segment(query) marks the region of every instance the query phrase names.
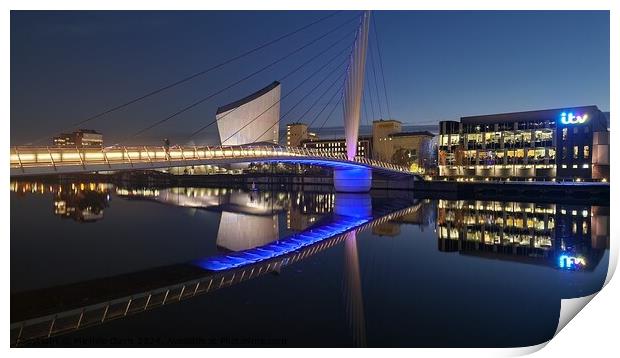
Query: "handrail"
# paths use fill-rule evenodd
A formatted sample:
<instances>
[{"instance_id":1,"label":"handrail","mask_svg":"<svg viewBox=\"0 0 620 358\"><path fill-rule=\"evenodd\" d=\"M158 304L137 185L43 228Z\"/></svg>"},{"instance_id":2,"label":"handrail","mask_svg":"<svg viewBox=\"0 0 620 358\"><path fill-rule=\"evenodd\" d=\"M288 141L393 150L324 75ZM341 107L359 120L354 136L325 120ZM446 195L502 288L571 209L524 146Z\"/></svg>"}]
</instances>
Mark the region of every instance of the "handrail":
<instances>
[{"instance_id":1,"label":"handrail","mask_svg":"<svg viewBox=\"0 0 620 358\"><path fill-rule=\"evenodd\" d=\"M204 147L191 146L185 147L177 145L173 147L157 146L140 146L130 147L126 146L109 148L92 148L84 147L80 148L54 147L12 147L13 154L11 160L11 167L19 167L23 171L27 168L47 165L51 164L55 169L60 166L75 165L75 160L70 157L65 158L63 153L72 152L78 154L79 163L85 170L89 164L99 164L104 161L111 170L113 165L126 163L132 166L138 163L149 163L154 166L159 161L172 162L172 154L187 164L192 161L212 159L216 160L230 158L248 158L248 160L260 160L264 155L278 158L289 157L299 157L326 158L334 161L351 162L366 166L380 168L386 170L413 174L408 168L390 163L383 162L373 159L358 156L349 161L345 153L336 153L330 152L323 148L313 148L282 146L251 146L253 145ZM164 158L152 157L149 152L159 152L164 151ZM188 158L185 154L185 149L193 151L193 155ZM46 153L50 161L44 160L38 155ZM138 157L132 159L131 153L138 152ZM123 153L114 157L114 153ZM56 153L59 160L54 159ZM146 151L146 157L141 154Z\"/></svg>"}]
</instances>

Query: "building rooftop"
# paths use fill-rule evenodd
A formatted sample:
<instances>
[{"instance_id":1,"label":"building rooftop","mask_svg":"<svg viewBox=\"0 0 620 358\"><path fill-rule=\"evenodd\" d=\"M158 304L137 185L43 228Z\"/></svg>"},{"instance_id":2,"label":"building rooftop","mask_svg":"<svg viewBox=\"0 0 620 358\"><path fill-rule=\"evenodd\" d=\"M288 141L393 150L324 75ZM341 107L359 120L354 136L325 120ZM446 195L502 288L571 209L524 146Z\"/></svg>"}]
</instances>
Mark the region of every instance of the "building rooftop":
<instances>
[{"instance_id":1,"label":"building rooftop","mask_svg":"<svg viewBox=\"0 0 620 358\"><path fill-rule=\"evenodd\" d=\"M471 116L461 117L461 123L466 124L489 123L497 123L523 121L531 121L544 119L553 120L557 119L559 114L566 111L599 111L598 107L594 105L588 105L590 106L571 107L567 107L552 109L505 113L485 115Z\"/></svg>"},{"instance_id":2,"label":"building rooftop","mask_svg":"<svg viewBox=\"0 0 620 358\"><path fill-rule=\"evenodd\" d=\"M87 129L80 129L74 132L79 133L83 133L98 134L102 134L96 131L97 130Z\"/></svg>"},{"instance_id":3,"label":"building rooftop","mask_svg":"<svg viewBox=\"0 0 620 358\"><path fill-rule=\"evenodd\" d=\"M223 113L250 102L260 97L269 92L280 85L280 82L274 81L269 85L248 96L218 108L215 115Z\"/></svg>"},{"instance_id":4,"label":"building rooftop","mask_svg":"<svg viewBox=\"0 0 620 358\"><path fill-rule=\"evenodd\" d=\"M401 124L403 123L399 121L394 119L380 119L378 120L373 120L373 124L375 123L386 122L390 122L401 123Z\"/></svg>"},{"instance_id":5,"label":"building rooftop","mask_svg":"<svg viewBox=\"0 0 620 358\"><path fill-rule=\"evenodd\" d=\"M330 139L307 139L300 141L303 143L308 142L306 143L313 142L311 143L324 142L344 142L346 138L332 138ZM360 135L359 137L358 135L358 140L371 140L373 136L367 135Z\"/></svg>"},{"instance_id":6,"label":"building rooftop","mask_svg":"<svg viewBox=\"0 0 620 358\"><path fill-rule=\"evenodd\" d=\"M390 137L400 137L419 136L427 136L432 137L436 136L432 133L428 131L413 131L409 132L404 132L394 133L387 135Z\"/></svg>"}]
</instances>

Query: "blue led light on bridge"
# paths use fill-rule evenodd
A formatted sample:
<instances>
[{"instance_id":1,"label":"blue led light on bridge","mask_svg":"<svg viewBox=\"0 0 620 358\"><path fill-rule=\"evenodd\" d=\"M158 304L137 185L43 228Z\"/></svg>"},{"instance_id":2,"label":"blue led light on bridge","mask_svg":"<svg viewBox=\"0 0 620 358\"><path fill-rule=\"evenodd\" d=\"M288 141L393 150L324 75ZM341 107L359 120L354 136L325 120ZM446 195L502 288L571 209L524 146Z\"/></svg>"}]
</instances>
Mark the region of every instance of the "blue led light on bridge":
<instances>
[{"instance_id":1,"label":"blue led light on bridge","mask_svg":"<svg viewBox=\"0 0 620 358\"><path fill-rule=\"evenodd\" d=\"M283 256L319 242L347 232L360 226L372 220L371 216L364 218L347 218L308 230L294 235L286 239L280 240L263 246L224 255L220 255L194 261L193 264L205 269L213 271L219 271L236 268L281 256Z\"/></svg>"}]
</instances>

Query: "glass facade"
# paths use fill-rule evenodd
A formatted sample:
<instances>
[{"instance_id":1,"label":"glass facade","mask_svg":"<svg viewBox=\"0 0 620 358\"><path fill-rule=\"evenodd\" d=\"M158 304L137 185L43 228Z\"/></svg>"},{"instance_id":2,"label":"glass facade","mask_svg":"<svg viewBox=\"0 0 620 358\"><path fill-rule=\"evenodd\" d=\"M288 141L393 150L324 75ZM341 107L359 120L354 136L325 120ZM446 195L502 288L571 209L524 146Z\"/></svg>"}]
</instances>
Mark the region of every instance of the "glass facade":
<instances>
[{"instance_id":1,"label":"glass facade","mask_svg":"<svg viewBox=\"0 0 620 358\"><path fill-rule=\"evenodd\" d=\"M590 153L593 140L593 133L608 133L605 116L596 106L548 110L469 117L463 117L460 122L452 121L440 121L440 133L438 155L440 177L488 178L503 179L515 178L543 180L566 180L602 178L592 174ZM574 124L565 119L567 112L571 115L578 113Z\"/></svg>"}]
</instances>

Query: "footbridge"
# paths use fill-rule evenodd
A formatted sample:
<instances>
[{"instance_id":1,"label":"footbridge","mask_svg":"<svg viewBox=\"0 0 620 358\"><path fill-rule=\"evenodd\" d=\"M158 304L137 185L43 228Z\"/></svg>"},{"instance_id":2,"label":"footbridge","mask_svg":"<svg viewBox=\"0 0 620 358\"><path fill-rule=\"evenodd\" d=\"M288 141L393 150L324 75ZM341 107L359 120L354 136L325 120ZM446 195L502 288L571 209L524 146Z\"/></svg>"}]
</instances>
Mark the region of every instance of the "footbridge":
<instances>
[{"instance_id":1,"label":"footbridge","mask_svg":"<svg viewBox=\"0 0 620 358\"><path fill-rule=\"evenodd\" d=\"M402 166L361 157L355 157L348 159L346 154L338 154L325 150L269 145L250 145L233 146L176 146L172 147L156 146L123 146L108 148L24 147L12 147L10 158L10 173L12 177L111 171L159 169L205 165L221 165L238 163L267 162L306 164L332 168L334 172L335 185L339 191L365 191L354 188L369 187L373 172L392 177L410 177L419 178L419 175Z\"/></svg>"}]
</instances>

